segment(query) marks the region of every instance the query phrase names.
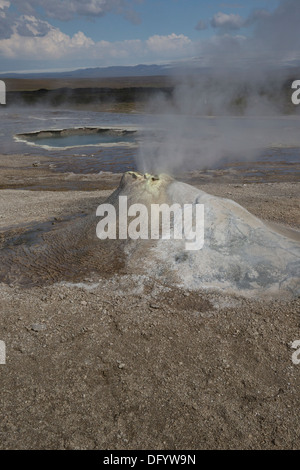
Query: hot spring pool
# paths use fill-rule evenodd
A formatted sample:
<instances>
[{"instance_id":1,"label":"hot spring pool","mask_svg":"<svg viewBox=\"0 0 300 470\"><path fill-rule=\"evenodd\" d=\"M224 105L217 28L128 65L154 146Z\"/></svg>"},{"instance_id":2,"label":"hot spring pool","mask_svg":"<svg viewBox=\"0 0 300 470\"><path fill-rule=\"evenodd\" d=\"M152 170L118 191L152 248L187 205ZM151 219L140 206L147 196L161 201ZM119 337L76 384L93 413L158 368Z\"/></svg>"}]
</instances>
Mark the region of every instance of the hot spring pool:
<instances>
[{"instance_id":1,"label":"hot spring pool","mask_svg":"<svg viewBox=\"0 0 300 470\"><path fill-rule=\"evenodd\" d=\"M50 130L18 134L15 137L17 141L23 142L29 145L50 149L67 149L91 146L102 147L127 146L131 147L137 145L137 130L118 129L108 128L76 128L57 130Z\"/></svg>"}]
</instances>

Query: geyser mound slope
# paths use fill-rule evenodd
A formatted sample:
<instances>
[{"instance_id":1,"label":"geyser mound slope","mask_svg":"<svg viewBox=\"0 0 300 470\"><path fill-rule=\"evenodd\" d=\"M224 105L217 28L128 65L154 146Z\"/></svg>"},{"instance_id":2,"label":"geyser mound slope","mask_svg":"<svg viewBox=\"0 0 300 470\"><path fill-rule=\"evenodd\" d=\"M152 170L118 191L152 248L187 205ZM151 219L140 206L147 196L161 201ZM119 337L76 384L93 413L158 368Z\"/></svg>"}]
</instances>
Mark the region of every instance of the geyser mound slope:
<instances>
[{"instance_id":1,"label":"geyser mound slope","mask_svg":"<svg viewBox=\"0 0 300 470\"><path fill-rule=\"evenodd\" d=\"M187 184L176 181L166 175L160 175L158 179L149 175L141 175L134 173L124 175L121 185L109 199L114 204L118 195L128 195L128 203L139 202L149 207L151 203L181 204L204 204L204 244L202 249L194 251L185 250L185 240L167 240L133 241L125 246L128 256L127 266L133 271L139 266L142 271L170 282L176 282L187 288L194 289L210 288L247 295L281 295L285 293L295 296L300 294L300 243L279 233L232 200L216 197Z\"/></svg>"},{"instance_id":2,"label":"geyser mound slope","mask_svg":"<svg viewBox=\"0 0 300 470\"><path fill-rule=\"evenodd\" d=\"M113 205L118 216L119 204L119 196L127 196L127 206L138 203L146 206L150 215L152 205L165 203L171 205L204 204L204 245L202 249L194 251L186 250L184 237L178 241L173 238L169 240L131 240L98 240L96 233L96 228L100 218L95 215L97 207L91 208L91 215L79 220L70 221L67 226L45 233L37 244L8 244L1 250L0 281L25 285L43 285L65 280L79 280L92 273L108 276L116 274L146 274L167 283L195 290L214 289L249 296L266 295L270 296L285 295L297 296L300 292L300 243L278 232L233 201L208 194L192 186L177 181L166 175L143 175L132 172L124 174L119 186L105 202Z\"/></svg>"}]
</instances>

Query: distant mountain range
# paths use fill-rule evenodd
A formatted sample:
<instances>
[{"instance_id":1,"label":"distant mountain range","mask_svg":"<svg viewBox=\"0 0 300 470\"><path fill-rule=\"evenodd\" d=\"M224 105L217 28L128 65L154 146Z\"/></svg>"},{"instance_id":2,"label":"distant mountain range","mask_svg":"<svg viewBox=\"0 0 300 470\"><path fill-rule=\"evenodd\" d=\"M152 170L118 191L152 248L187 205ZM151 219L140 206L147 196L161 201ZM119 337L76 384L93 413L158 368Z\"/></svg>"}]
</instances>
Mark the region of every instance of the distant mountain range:
<instances>
[{"instance_id":1,"label":"distant mountain range","mask_svg":"<svg viewBox=\"0 0 300 470\"><path fill-rule=\"evenodd\" d=\"M54 72L16 72L6 73L0 72L0 79L11 78L40 79L44 78L63 79L73 78L74 79L87 79L127 77L142 77L179 75L184 74L198 74L202 76L206 76L215 71L216 67L212 68L202 66L201 61L197 58L179 61L161 65L153 64L151 65L141 64L134 66L120 66L98 67L77 69L72 71ZM300 75L300 66L290 65L284 67L280 66L276 67L271 67L269 71L274 73L274 75L284 77ZM234 69L239 74L239 66L236 69L232 68L230 72L234 74ZM221 66L220 71L223 70Z\"/></svg>"},{"instance_id":2,"label":"distant mountain range","mask_svg":"<svg viewBox=\"0 0 300 470\"><path fill-rule=\"evenodd\" d=\"M159 76L165 76L176 73L182 73L187 67L179 64L154 65L147 65L141 64L134 66L120 66L100 67L80 69L71 71L57 72L50 72L28 73L24 72L20 73L0 73L1 78L77 78L81 79L86 78L102 78L125 77Z\"/></svg>"}]
</instances>

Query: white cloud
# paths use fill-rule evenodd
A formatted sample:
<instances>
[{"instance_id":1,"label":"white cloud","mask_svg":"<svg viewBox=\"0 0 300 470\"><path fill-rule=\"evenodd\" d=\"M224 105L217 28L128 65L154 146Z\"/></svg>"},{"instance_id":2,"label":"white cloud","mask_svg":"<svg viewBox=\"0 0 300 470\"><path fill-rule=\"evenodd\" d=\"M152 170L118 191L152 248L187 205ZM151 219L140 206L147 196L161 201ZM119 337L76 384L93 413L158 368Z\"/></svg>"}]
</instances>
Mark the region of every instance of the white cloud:
<instances>
[{"instance_id":1,"label":"white cloud","mask_svg":"<svg viewBox=\"0 0 300 470\"><path fill-rule=\"evenodd\" d=\"M20 12L30 15L36 15L41 8L44 10L47 17L62 20L69 20L77 16L95 17L99 17L111 12L125 16L128 19L134 22L138 22L139 19L133 8L136 0L65 0L64 1L58 0L14 0L14 6L16 6Z\"/></svg>"},{"instance_id":2,"label":"white cloud","mask_svg":"<svg viewBox=\"0 0 300 470\"><path fill-rule=\"evenodd\" d=\"M26 58L37 61L40 60L59 60L68 61L75 59L82 58L83 61L86 56L89 60L94 60L95 64L99 66L99 62L109 64L122 59L126 59L132 63L138 63L139 61L156 60L160 60L160 58L180 58L189 55L193 52L193 43L187 36L172 34L165 36L154 35L145 41L137 39L112 42L102 40L102 41L95 42L80 31L75 34L71 37L47 23L49 30L43 36L37 35L39 24L33 17L26 17L29 22L29 29L32 34L20 35L16 27L10 38L0 40L0 56L11 59Z\"/></svg>"},{"instance_id":3,"label":"white cloud","mask_svg":"<svg viewBox=\"0 0 300 470\"><path fill-rule=\"evenodd\" d=\"M274 11L255 10L245 19L238 15L217 13L212 20L218 34L208 40L203 40L197 44L184 34L154 35L145 40L136 39L112 42L103 40L95 42L82 31L70 36L39 17L36 12L38 7L48 8L48 14L58 14L59 8L69 15L99 16L109 11L129 16L134 3L142 0L86 0L85 2L77 0L54 0L50 2L43 0L14 0L13 5L20 11L12 13L8 8L11 3L7 0L0 0L0 56L2 69L11 63L30 59L36 63L52 61L55 67L64 66L90 66L144 63L186 58L194 56L201 56L202 64L214 65L221 64L225 66L250 61L253 65L256 60L259 65L267 63L277 64L300 59L300 41L299 29L300 19L300 7L299 0L280 0L279 5ZM253 34L234 36L233 32L251 25L253 29ZM199 22L200 30L203 24Z\"/></svg>"},{"instance_id":4,"label":"white cloud","mask_svg":"<svg viewBox=\"0 0 300 470\"><path fill-rule=\"evenodd\" d=\"M12 34L17 32L21 36L45 36L53 27L46 21L39 18L54 18L63 21L67 21L77 17L81 17L92 18L104 16L108 13L112 13L123 16L130 21L134 23L140 23L139 15L134 11L134 5L144 0L50 0L14 0L13 3L14 10L8 8L13 5L7 0L0 0L0 39L8 39ZM16 42L16 37L12 39Z\"/></svg>"},{"instance_id":5,"label":"white cloud","mask_svg":"<svg viewBox=\"0 0 300 470\"><path fill-rule=\"evenodd\" d=\"M0 0L0 9L9 8L10 4L10 2L6 0Z\"/></svg>"},{"instance_id":6,"label":"white cloud","mask_svg":"<svg viewBox=\"0 0 300 470\"><path fill-rule=\"evenodd\" d=\"M12 32L12 20L8 17L7 16L7 11L6 11L9 7L10 6L10 2L6 0L0 0L0 38L5 38L9 37Z\"/></svg>"},{"instance_id":7,"label":"white cloud","mask_svg":"<svg viewBox=\"0 0 300 470\"><path fill-rule=\"evenodd\" d=\"M220 12L216 14L212 17L211 23L212 27L217 28L219 28L229 30L236 30L241 28L244 24L244 20L240 15L236 14L228 14Z\"/></svg>"},{"instance_id":8,"label":"white cloud","mask_svg":"<svg viewBox=\"0 0 300 470\"><path fill-rule=\"evenodd\" d=\"M167 56L171 54L173 56L180 56L182 53L191 51L193 46L192 41L186 36L182 34L178 35L174 33L166 36L155 35L151 37L146 41L146 45L149 50L162 56Z\"/></svg>"},{"instance_id":9,"label":"white cloud","mask_svg":"<svg viewBox=\"0 0 300 470\"><path fill-rule=\"evenodd\" d=\"M76 33L73 37L68 36L56 28L52 27L48 33L42 37L32 36L21 36L15 31L10 38L0 40L0 52L3 57L16 59L21 58L27 58L35 60L40 59L60 59L66 56L73 56L80 52L90 48L94 43L90 38L88 38L81 32Z\"/></svg>"},{"instance_id":10,"label":"white cloud","mask_svg":"<svg viewBox=\"0 0 300 470\"><path fill-rule=\"evenodd\" d=\"M53 29L52 25L45 21L39 19L33 16L23 15L17 19L14 25L13 30L21 36L43 36Z\"/></svg>"},{"instance_id":11,"label":"white cloud","mask_svg":"<svg viewBox=\"0 0 300 470\"><path fill-rule=\"evenodd\" d=\"M96 42L90 50L90 57L94 59L96 64L101 59L101 63L105 63L109 66L115 60L119 60L126 59L130 61L135 57L140 57L143 53L143 42L137 39L135 40L128 40L113 42L106 41L102 41Z\"/></svg>"}]
</instances>

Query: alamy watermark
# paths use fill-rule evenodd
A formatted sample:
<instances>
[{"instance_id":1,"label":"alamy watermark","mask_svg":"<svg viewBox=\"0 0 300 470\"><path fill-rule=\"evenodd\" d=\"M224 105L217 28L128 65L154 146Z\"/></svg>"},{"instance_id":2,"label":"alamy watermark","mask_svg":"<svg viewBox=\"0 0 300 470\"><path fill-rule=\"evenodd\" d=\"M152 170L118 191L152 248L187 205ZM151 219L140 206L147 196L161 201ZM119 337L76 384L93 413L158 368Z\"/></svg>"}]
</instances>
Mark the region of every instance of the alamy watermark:
<instances>
[{"instance_id":1,"label":"alamy watermark","mask_svg":"<svg viewBox=\"0 0 300 470\"><path fill-rule=\"evenodd\" d=\"M0 365L2 364L6 364L6 346L4 341L0 341Z\"/></svg>"},{"instance_id":2,"label":"alamy watermark","mask_svg":"<svg viewBox=\"0 0 300 470\"><path fill-rule=\"evenodd\" d=\"M293 348L291 349L296 349L292 356L292 360L293 364L298 365L300 365L300 340L297 340L293 342L291 346Z\"/></svg>"},{"instance_id":3,"label":"alamy watermark","mask_svg":"<svg viewBox=\"0 0 300 470\"><path fill-rule=\"evenodd\" d=\"M295 80L292 84L292 89L293 89L297 90L292 94L292 103L295 105L299 105L300 103L300 80Z\"/></svg>"},{"instance_id":4,"label":"alamy watermark","mask_svg":"<svg viewBox=\"0 0 300 470\"><path fill-rule=\"evenodd\" d=\"M116 208L112 204L106 203L99 205L96 212L96 216L104 217L97 223L96 231L97 237L102 240L109 239L117 239L124 240L129 238L133 240L143 239L144 240L150 239L155 240L161 239L166 240L174 239L179 240L184 238L186 240L185 245L185 250L199 250L203 248L204 242L204 204L175 204L171 205L165 204L150 204L150 215L147 206L137 203L128 206L127 196L119 196L118 216Z\"/></svg>"},{"instance_id":5,"label":"alamy watermark","mask_svg":"<svg viewBox=\"0 0 300 470\"><path fill-rule=\"evenodd\" d=\"M0 80L0 104L4 104L5 106L6 102L6 86L4 81Z\"/></svg>"}]
</instances>

